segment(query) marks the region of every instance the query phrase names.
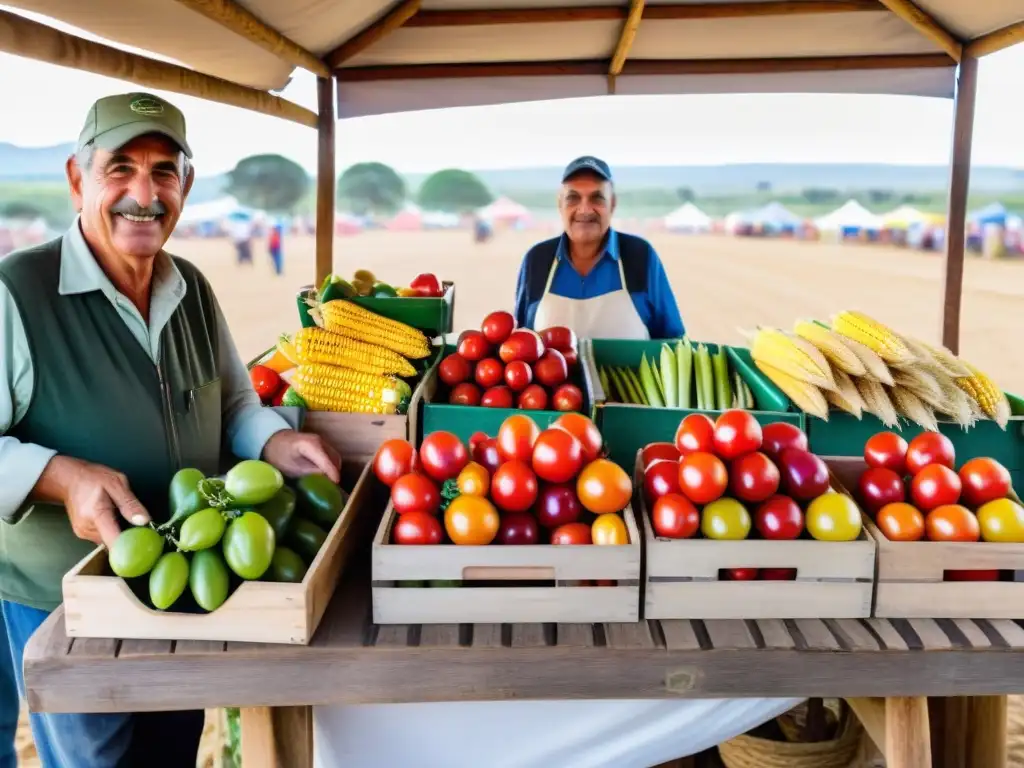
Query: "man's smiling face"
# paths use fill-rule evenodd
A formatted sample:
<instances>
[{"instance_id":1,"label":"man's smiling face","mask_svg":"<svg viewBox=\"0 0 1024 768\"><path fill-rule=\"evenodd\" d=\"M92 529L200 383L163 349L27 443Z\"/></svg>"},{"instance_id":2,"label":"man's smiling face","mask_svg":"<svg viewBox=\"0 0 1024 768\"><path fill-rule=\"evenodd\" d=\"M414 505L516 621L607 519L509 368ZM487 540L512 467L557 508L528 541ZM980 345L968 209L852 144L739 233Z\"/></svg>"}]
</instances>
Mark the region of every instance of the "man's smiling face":
<instances>
[{"instance_id":1,"label":"man's smiling face","mask_svg":"<svg viewBox=\"0 0 1024 768\"><path fill-rule=\"evenodd\" d=\"M564 230L571 241L582 244L600 241L608 231L615 206L615 198L611 183L595 174L583 172L571 177L563 183L559 198L559 209L562 219Z\"/></svg>"}]
</instances>

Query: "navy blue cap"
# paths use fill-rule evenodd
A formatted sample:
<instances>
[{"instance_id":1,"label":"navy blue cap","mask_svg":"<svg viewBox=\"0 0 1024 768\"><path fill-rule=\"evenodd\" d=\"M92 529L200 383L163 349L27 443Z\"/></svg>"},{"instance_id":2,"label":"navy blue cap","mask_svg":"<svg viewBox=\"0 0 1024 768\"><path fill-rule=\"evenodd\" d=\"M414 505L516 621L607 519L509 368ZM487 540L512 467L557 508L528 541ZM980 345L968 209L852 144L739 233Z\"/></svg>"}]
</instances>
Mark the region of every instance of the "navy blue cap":
<instances>
[{"instance_id":1,"label":"navy blue cap","mask_svg":"<svg viewBox=\"0 0 1024 768\"><path fill-rule=\"evenodd\" d=\"M601 177L607 181L612 181L612 174L610 168L607 163L593 156L582 156L572 161L564 170L562 180L564 182L577 173L584 171L593 173Z\"/></svg>"}]
</instances>

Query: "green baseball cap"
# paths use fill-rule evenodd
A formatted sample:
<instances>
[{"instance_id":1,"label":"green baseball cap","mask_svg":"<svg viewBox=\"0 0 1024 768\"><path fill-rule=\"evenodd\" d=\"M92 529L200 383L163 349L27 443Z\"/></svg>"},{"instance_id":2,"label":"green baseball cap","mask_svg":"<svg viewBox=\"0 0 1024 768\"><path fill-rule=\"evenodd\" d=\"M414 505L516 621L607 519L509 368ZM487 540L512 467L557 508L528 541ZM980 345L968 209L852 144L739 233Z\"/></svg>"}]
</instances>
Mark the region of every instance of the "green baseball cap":
<instances>
[{"instance_id":1,"label":"green baseball cap","mask_svg":"<svg viewBox=\"0 0 1024 768\"><path fill-rule=\"evenodd\" d=\"M102 98L95 102L89 111L78 141L78 151L91 143L108 151L114 151L140 136L151 133L159 133L174 141L188 157L192 159L192 152L185 138L186 134L185 117L179 109L161 98L145 92L131 92Z\"/></svg>"}]
</instances>

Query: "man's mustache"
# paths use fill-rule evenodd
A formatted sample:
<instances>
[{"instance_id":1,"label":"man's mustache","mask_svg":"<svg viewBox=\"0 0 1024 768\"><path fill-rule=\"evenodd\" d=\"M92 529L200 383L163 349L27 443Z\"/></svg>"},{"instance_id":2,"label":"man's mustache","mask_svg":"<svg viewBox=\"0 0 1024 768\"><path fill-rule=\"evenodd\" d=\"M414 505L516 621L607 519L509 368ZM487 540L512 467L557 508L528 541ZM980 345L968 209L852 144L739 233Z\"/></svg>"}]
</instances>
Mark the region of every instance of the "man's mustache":
<instances>
[{"instance_id":1,"label":"man's mustache","mask_svg":"<svg viewBox=\"0 0 1024 768\"><path fill-rule=\"evenodd\" d=\"M117 214L125 214L133 216L159 216L167 213L167 209L161 201L155 198L149 206L144 207L131 197L125 196L120 200L111 208L111 212Z\"/></svg>"}]
</instances>

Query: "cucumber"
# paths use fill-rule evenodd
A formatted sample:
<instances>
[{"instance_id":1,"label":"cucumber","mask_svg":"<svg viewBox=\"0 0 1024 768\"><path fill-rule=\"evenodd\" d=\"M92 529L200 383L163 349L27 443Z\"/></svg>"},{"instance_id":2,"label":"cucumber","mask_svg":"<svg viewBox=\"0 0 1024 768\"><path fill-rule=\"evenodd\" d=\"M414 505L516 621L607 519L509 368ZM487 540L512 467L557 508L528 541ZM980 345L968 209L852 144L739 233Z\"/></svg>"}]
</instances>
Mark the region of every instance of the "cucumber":
<instances>
[{"instance_id":1,"label":"cucumber","mask_svg":"<svg viewBox=\"0 0 1024 768\"><path fill-rule=\"evenodd\" d=\"M642 356L640 367L640 377L644 390L649 405L656 407L664 407L664 403L658 391L651 367L644 352Z\"/></svg>"},{"instance_id":2,"label":"cucumber","mask_svg":"<svg viewBox=\"0 0 1024 768\"><path fill-rule=\"evenodd\" d=\"M693 358L692 347L689 339L686 337L677 344L676 356L678 375L679 406L690 410L692 401L692 389L691 385L693 366Z\"/></svg>"},{"instance_id":3,"label":"cucumber","mask_svg":"<svg viewBox=\"0 0 1024 768\"><path fill-rule=\"evenodd\" d=\"M675 408L679 407L679 394L677 382L677 378L678 374L676 361L671 348L668 344L663 344L661 350L661 374L663 386L663 391L666 407Z\"/></svg>"}]
</instances>

